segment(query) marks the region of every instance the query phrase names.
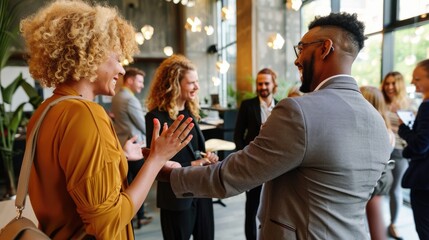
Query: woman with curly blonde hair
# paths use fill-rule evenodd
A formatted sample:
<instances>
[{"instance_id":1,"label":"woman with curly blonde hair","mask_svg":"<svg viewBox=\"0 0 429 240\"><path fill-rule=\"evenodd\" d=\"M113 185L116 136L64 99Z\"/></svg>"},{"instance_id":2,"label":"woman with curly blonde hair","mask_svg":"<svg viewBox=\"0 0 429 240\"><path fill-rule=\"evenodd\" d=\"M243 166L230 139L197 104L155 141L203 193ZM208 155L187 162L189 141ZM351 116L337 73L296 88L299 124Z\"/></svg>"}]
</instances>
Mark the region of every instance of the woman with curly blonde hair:
<instances>
[{"instance_id":1,"label":"woman with curly blonde hair","mask_svg":"<svg viewBox=\"0 0 429 240\"><path fill-rule=\"evenodd\" d=\"M100 5L91 5L81 1L67 1L61 0L52 2L21 22L21 29L29 54L29 71L44 86L55 88L53 95L45 101L35 112L28 125L28 131L31 132L42 113L50 103L64 96L80 96L81 98L61 101L50 109L40 125L33 164L30 176L29 193L32 205L42 231L53 239L79 239L84 236L91 236L97 239L134 239L131 220L145 199L159 170L169 159L189 142L192 136L179 140L180 134L188 135L193 125L190 119L184 120L183 116L178 117L176 122L169 128L165 125L159 137L161 127L159 121L153 120L155 134L151 152L140 172L131 184L127 184L127 160L137 160L143 158L139 143L133 143L137 138L133 138L122 148L109 118L104 109L92 100L98 95L114 95L117 79L126 72L120 63L126 59L131 61L133 55L138 49L134 39L135 29L119 15L116 9ZM179 125L182 120L187 124Z\"/></svg>"},{"instance_id":2,"label":"woman with curly blonde hair","mask_svg":"<svg viewBox=\"0 0 429 240\"><path fill-rule=\"evenodd\" d=\"M156 118L169 125L176 119L179 114L193 118L195 123L199 120L199 107L197 95L199 88L198 78L196 67L186 57L179 55L173 55L162 62L158 68L152 81L147 105L149 111L146 115L147 143L151 142L153 136L151 131L154 129L153 120ZM212 201L211 198L193 198L177 199L172 191L170 183L164 182L158 182L157 187L157 205L160 209L161 223L163 238L167 240L176 239L189 240L193 234L193 239L198 240L205 239L210 240L214 239L214 221ZM218 162L218 156L210 152L205 153L205 140L197 123L190 133L194 136L188 145L174 156L171 160L179 163L183 166L203 166Z\"/></svg>"}]
</instances>

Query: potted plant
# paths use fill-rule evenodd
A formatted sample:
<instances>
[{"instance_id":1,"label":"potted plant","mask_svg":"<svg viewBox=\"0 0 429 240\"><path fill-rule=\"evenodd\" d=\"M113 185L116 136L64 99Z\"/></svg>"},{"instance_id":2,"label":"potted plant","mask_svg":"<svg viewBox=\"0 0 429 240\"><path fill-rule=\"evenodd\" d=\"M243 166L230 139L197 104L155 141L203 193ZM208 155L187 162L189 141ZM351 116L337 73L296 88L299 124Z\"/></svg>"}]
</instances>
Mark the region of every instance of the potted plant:
<instances>
[{"instance_id":1,"label":"potted plant","mask_svg":"<svg viewBox=\"0 0 429 240\"><path fill-rule=\"evenodd\" d=\"M16 181L14 171L14 164L13 160L15 136L19 127L22 123L25 104L30 103L34 109L41 103L42 97L38 95L37 90L27 82L26 82L21 73L7 86L3 86L3 82L0 74L0 87L2 100L0 103L0 154L8 178L9 186L7 186L7 194L12 196L16 194ZM9 1L0 1L0 71L5 67L11 54L11 41L17 38L18 34L18 26L13 26L13 22L16 15L18 6L23 1L17 1L13 6L9 6ZM12 98L16 91L20 87L22 87L29 98L28 102L23 102L14 109L12 109Z\"/></svg>"}]
</instances>

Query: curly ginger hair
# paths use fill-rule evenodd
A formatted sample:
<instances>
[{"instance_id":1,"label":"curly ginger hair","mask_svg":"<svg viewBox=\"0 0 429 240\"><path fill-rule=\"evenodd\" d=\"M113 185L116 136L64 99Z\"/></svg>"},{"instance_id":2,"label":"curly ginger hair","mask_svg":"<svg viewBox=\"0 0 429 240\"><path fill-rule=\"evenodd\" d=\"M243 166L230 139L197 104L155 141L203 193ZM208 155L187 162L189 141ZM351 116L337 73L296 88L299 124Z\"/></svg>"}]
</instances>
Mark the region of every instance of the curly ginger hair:
<instances>
[{"instance_id":1,"label":"curly ginger hair","mask_svg":"<svg viewBox=\"0 0 429 240\"><path fill-rule=\"evenodd\" d=\"M97 77L96 72L99 65L105 61L112 52L118 54L120 62L127 60L132 63L132 57L138 50L138 46L135 40L135 28L119 15L117 9L99 4L91 5L82 0L57 0L45 6L35 14L22 20L20 29L25 40L29 55L28 61L30 72L33 78L38 80L45 87L55 87L63 82L73 80L88 79L93 83Z\"/></svg>"}]
</instances>

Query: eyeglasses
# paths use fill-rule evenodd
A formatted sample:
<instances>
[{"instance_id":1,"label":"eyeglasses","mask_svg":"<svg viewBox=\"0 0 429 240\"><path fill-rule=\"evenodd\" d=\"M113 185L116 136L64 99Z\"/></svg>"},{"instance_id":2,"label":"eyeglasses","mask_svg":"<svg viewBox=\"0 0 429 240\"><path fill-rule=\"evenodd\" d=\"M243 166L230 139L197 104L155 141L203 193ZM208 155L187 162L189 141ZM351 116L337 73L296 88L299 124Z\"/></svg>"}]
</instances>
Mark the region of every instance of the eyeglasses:
<instances>
[{"instance_id":1,"label":"eyeglasses","mask_svg":"<svg viewBox=\"0 0 429 240\"><path fill-rule=\"evenodd\" d=\"M326 40L316 40L318 41L308 42L310 43L305 43L301 42L294 46L294 50L297 58L298 56L299 58L299 54L300 55L302 51L304 46L313 45L311 44L321 43L325 41Z\"/></svg>"}]
</instances>

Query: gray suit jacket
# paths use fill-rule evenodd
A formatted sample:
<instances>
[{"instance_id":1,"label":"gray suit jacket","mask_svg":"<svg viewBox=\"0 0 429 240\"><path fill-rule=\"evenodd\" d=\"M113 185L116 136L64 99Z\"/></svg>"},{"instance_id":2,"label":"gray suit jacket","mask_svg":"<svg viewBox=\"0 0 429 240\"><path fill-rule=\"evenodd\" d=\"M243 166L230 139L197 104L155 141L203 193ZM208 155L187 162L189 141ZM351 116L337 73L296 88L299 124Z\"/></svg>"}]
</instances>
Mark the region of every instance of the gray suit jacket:
<instances>
[{"instance_id":1,"label":"gray suit jacket","mask_svg":"<svg viewBox=\"0 0 429 240\"><path fill-rule=\"evenodd\" d=\"M129 90L123 88L113 97L112 102L112 107L111 109L115 117L114 124L115 130L122 145L130 138L136 135L138 136L138 142L145 141L146 139L145 134L146 134L144 114L145 114L139 101Z\"/></svg>"},{"instance_id":2,"label":"gray suit jacket","mask_svg":"<svg viewBox=\"0 0 429 240\"><path fill-rule=\"evenodd\" d=\"M186 168L174 169L171 174L171 185L177 197L218 197L223 198L235 195L264 183L258 215L261 225L258 233L259 239L368 239L369 235L365 231L365 206L389 158L391 148L385 124L379 113L363 98L354 79L346 76L332 78L319 90L301 97L284 99L277 104L255 140L242 150L231 155L218 164L200 168Z\"/></svg>"}]
</instances>

